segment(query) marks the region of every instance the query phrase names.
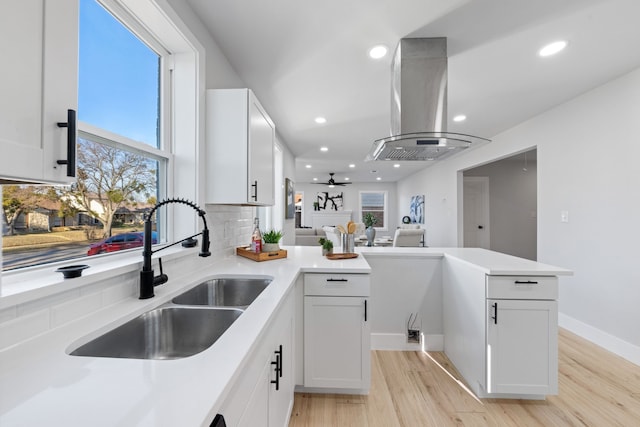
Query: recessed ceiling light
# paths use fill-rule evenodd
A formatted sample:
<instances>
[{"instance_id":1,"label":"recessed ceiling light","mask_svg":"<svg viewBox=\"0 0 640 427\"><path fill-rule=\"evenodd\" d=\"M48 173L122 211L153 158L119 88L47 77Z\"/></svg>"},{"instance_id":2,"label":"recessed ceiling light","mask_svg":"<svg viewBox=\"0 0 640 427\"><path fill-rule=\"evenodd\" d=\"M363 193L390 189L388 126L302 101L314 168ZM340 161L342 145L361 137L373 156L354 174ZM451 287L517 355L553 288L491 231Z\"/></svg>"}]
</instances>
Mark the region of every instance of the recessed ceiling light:
<instances>
[{"instance_id":1,"label":"recessed ceiling light","mask_svg":"<svg viewBox=\"0 0 640 427\"><path fill-rule=\"evenodd\" d=\"M345 182L346 181L349 181L351 179L348 177L344 177Z\"/></svg>"},{"instance_id":2,"label":"recessed ceiling light","mask_svg":"<svg viewBox=\"0 0 640 427\"><path fill-rule=\"evenodd\" d=\"M388 49L385 45L376 45L369 50L369 56L373 59L380 59L386 56Z\"/></svg>"},{"instance_id":3,"label":"recessed ceiling light","mask_svg":"<svg viewBox=\"0 0 640 427\"><path fill-rule=\"evenodd\" d=\"M377 177L376 180L380 181L381 179L381 177Z\"/></svg>"},{"instance_id":4,"label":"recessed ceiling light","mask_svg":"<svg viewBox=\"0 0 640 427\"><path fill-rule=\"evenodd\" d=\"M329 150L328 147L322 147L321 146L320 151L325 152L327 152Z\"/></svg>"},{"instance_id":5,"label":"recessed ceiling light","mask_svg":"<svg viewBox=\"0 0 640 427\"><path fill-rule=\"evenodd\" d=\"M466 115L460 114L461 115L456 115L453 119L454 122L461 122L467 119Z\"/></svg>"},{"instance_id":6,"label":"recessed ceiling light","mask_svg":"<svg viewBox=\"0 0 640 427\"><path fill-rule=\"evenodd\" d=\"M309 169L310 167L311 169L312 165L308 164L304 166Z\"/></svg>"},{"instance_id":7,"label":"recessed ceiling light","mask_svg":"<svg viewBox=\"0 0 640 427\"><path fill-rule=\"evenodd\" d=\"M350 169L351 168L355 168L356 165L354 164L349 164Z\"/></svg>"},{"instance_id":8,"label":"recessed ceiling light","mask_svg":"<svg viewBox=\"0 0 640 427\"><path fill-rule=\"evenodd\" d=\"M561 51L567 46L567 42L563 40L559 41L553 42L545 46L541 49L539 51L539 56L544 57L551 56Z\"/></svg>"},{"instance_id":9,"label":"recessed ceiling light","mask_svg":"<svg viewBox=\"0 0 640 427\"><path fill-rule=\"evenodd\" d=\"M314 176L313 181L317 181L318 179L319 178L315 177Z\"/></svg>"},{"instance_id":10,"label":"recessed ceiling light","mask_svg":"<svg viewBox=\"0 0 640 427\"><path fill-rule=\"evenodd\" d=\"M395 168L399 168L400 166L400 164L397 164L397 163L392 166Z\"/></svg>"},{"instance_id":11,"label":"recessed ceiling light","mask_svg":"<svg viewBox=\"0 0 640 427\"><path fill-rule=\"evenodd\" d=\"M313 120L318 124L323 124L327 122L326 118L324 117L319 117L321 116L317 117Z\"/></svg>"}]
</instances>

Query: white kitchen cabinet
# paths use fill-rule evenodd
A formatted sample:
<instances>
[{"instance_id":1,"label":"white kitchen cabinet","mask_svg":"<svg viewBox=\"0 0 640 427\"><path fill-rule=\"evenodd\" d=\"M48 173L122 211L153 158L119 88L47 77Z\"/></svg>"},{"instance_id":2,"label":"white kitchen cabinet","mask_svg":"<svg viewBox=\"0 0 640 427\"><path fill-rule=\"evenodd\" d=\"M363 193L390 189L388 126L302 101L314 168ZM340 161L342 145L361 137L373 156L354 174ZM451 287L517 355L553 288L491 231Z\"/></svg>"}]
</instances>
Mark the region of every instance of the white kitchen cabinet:
<instances>
[{"instance_id":1,"label":"white kitchen cabinet","mask_svg":"<svg viewBox=\"0 0 640 427\"><path fill-rule=\"evenodd\" d=\"M333 388L355 393L366 394L370 387L370 325L368 318L369 275L353 274L305 274L304 316L304 388Z\"/></svg>"},{"instance_id":2,"label":"white kitchen cabinet","mask_svg":"<svg viewBox=\"0 0 640 427\"><path fill-rule=\"evenodd\" d=\"M486 275L482 270L460 260L449 258L445 261L443 272L443 312L445 343L445 353L478 397L517 398L540 398L558 393L557 315L558 279L554 276L502 276Z\"/></svg>"},{"instance_id":3,"label":"white kitchen cabinet","mask_svg":"<svg viewBox=\"0 0 640 427\"><path fill-rule=\"evenodd\" d=\"M293 404L295 383L294 376L295 369L294 354L294 293L292 290L277 310L277 315L265 328L266 332L249 357L246 365L225 399L219 412L225 417L225 421L229 426L274 427L283 427L287 425Z\"/></svg>"},{"instance_id":4,"label":"white kitchen cabinet","mask_svg":"<svg viewBox=\"0 0 640 427\"><path fill-rule=\"evenodd\" d=\"M217 89L207 91L206 152L206 202L213 204L274 205L274 155L275 127L272 121L251 90L247 89Z\"/></svg>"},{"instance_id":5,"label":"white kitchen cabinet","mask_svg":"<svg viewBox=\"0 0 640 427\"><path fill-rule=\"evenodd\" d=\"M54 5L46 0L23 0L4 3L0 15L0 27L6 36L0 39L0 53L6 62L0 69L0 150L0 184L15 181L42 183L69 183L75 179L75 161L70 162L69 169L63 162L69 161L69 149L75 157L75 112L77 108L78 58L78 0L67 0ZM71 114L72 126L60 127L58 123L67 123Z\"/></svg>"},{"instance_id":6,"label":"white kitchen cabinet","mask_svg":"<svg viewBox=\"0 0 640 427\"><path fill-rule=\"evenodd\" d=\"M487 392L542 395L550 395L557 394L558 371L557 332L557 302L536 300L509 300L487 299Z\"/></svg>"}]
</instances>

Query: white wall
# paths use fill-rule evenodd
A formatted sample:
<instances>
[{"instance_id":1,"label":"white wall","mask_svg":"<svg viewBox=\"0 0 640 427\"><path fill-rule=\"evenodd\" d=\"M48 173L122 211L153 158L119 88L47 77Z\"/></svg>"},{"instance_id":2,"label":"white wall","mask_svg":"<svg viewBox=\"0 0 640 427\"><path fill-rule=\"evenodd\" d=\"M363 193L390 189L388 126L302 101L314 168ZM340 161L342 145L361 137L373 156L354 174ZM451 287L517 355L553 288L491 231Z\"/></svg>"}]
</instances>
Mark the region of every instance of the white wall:
<instances>
[{"instance_id":1,"label":"white wall","mask_svg":"<svg viewBox=\"0 0 640 427\"><path fill-rule=\"evenodd\" d=\"M490 220L490 249L496 251L536 261L537 253L537 165L535 161L528 161L526 171L523 170L524 164L520 159L506 159L481 166L464 172L464 176L484 176L489 178Z\"/></svg>"},{"instance_id":2,"label":"white wall","mask_svg":"<svg viewBox=\"0 0 640 427\"><path fill-rule=\"evenodd\" d=\"M398 183L399 199L420 191L426 193L426 213L430 246L450 246L458 243L457 225L458 219L457 203L459 171L536 146L538 155L538 261L573 269L575 276L561 279L559 304L562 324L640 364L640 309L640 270L635 268L640 251L637 245L640 229L638 213L640 209L640 169L637 164L640 154L640 145L637 140L640 130L640 69L576 98L493 138L493 142L433 166ZM559 222L562 209L569 211L569 223Z\"/></svg>"},{"instance_id":3,"label":"white wall","mask_svg":"<svg viewBox=\"0 0 640 427\"><path fill-rule=\"evenodd\" d=\"M396 183L354 183L350 185L330 189L326 186L322 185L306 183L295 183L295 192L304 192L304 205L302 223L303 226L312 226L313 203L318 192L329 191L333 193L343 192L343 209L352 211L352 220L355 222L360 222L358 213L360 208L360 191L387 191L388 199L388 231L393 232L400 223L402 217L398 218L398 209L396 195ZM407 201L406 205L407 215L408 213L409 202Z\"/></svg>"}]
</instances>

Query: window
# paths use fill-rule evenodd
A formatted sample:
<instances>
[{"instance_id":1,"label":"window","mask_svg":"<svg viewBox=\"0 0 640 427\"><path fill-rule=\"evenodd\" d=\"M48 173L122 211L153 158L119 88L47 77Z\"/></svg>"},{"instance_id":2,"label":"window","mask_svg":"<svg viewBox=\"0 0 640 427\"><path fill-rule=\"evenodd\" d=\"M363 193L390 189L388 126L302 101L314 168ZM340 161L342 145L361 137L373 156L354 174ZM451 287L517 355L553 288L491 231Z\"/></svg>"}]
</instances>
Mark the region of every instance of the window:
<instances>
[{"instance_id":1,"label":"window","mask_svg":"<svg viewBox=\"0 0 640 427\"><path fill-rule=\"evenodd\" d=\"M365 214L370 213L376 218L376 221L374 227L381 230L388 230L387 217L388 219L387 210L387 192L373 191L360 191L360 222L363 219Z\"/></svg>"},{"instance_id":2,"label":"window","mask_svg":"<svg viewBox=\"0 0 640 427\"><path fill-rule=\"evenodd\" d=\"M168 105L170 80L167 62L168 53L162 46L143 31L116 3L109 1L117 15L135 27L135 35L95 0L80 0L80 24L77 175L77 182L71 186L3 186L3 270L91 255L94 246L112 235L141 232L143 216L152 205L166 194L169 183L169 144L164 142L168 121L161 118L169 116ZM136 234L125 234L125 245L118 245L116 250L131 248L126 236L133 238ZM164 217L155 239L163 239L165 224Z\"/></svg>"}]
</instances>

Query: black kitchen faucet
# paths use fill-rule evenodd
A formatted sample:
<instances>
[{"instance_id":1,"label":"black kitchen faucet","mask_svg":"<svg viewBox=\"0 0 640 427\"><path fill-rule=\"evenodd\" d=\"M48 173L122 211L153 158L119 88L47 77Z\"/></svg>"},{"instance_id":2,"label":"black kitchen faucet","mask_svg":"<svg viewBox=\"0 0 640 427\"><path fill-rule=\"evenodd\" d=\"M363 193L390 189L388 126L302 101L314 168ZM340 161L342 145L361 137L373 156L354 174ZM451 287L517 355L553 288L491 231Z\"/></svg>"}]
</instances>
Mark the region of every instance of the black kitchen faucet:
<instances>
[{"instance_id":1,"label":"black kitchen faucet","mask_svg":"<svg viewBox=\"0 0 640 427\"><path fill-rule=\"evenodd\" d=\"M143 260L143 266L140 275L140 292L139 299L146 299L154 297L154 287L168 282L168 276L163 273L161 259L159 259L160 274L156 277L151 266L151 258L152 254L174 245L187 241L191 241L195 236L202 235L202 239L201 250L198 256L207 257L211 255L209 248L210 243L209 238L209 232L205 218L206 212L198 207L195 203L184 199L166 199L155 205L145 217L144 222L144 237ZM176 203L188 205L194 209L202 219L204 226L202 232L183 239L155 250L151 250L152 244L152 226L151 219L155 211L160 207L172 203Z\"/></svg>"}]
</instances>

